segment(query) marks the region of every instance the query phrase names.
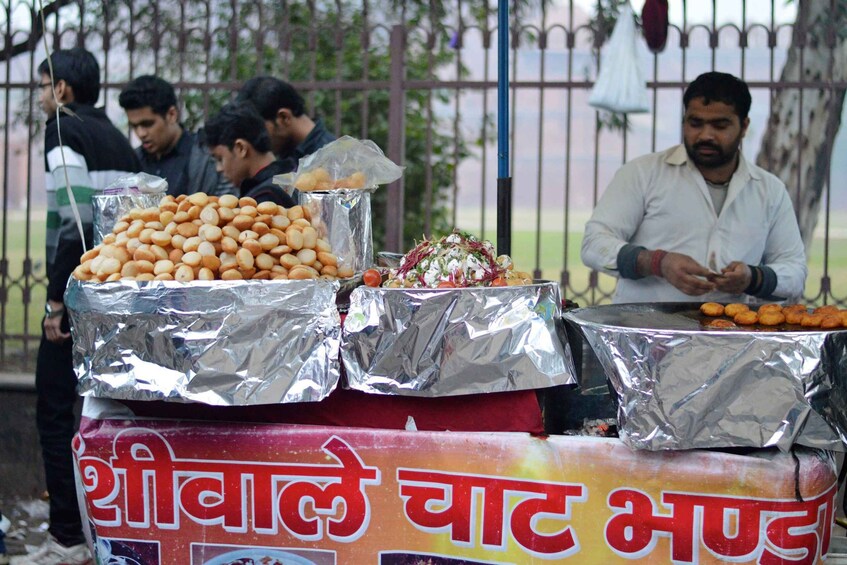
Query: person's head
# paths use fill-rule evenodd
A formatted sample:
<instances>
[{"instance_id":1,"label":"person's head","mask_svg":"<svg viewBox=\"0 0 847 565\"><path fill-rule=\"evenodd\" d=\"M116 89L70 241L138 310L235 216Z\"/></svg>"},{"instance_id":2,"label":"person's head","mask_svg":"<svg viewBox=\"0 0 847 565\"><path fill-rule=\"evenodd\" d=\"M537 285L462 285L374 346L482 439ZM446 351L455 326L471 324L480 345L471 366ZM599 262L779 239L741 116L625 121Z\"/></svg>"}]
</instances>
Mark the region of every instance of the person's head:
<instances>
[{"instance_id":1,"label":"person's head","mask_svg":"<svg viewBox=\"0 0 847 565\"><path fill-rule=\"evenodd\" d=\"M205 142L216 161L218 172L223 174L233 185L239 186L242 181L252 176L259 162L270 155L271 147L269 136L262 118L250 104L229 103L223 106L219 112L205 123Z\"/></svg>"},{"instance_id":2,"label":"person's head","mask_svg":"<svg viewBox=\"0 0 847 565\"><path fill-rule=\"evenodd\" d=\"M49 115L55 114L57 106L56 99L62 104L74 102L80 104L95 105L99 97L100 85L100 72L99 65L94 55L81 47L56 51L50 55L50 61L44 59L37 68L40 76L39 89L39 105ZM53 94L53 88L56 92L55 100ZM52 65L52 83L51 80L51 63Z\"/></svg>"},{"instance_id":3,"label":"person's head","mask_svg":"<svg viewBox=\"0 0 847 565\"><path fill-rule=\"evenodd\" d=\"M157 76L145 75L132 80L119 94L119 104L126 112L129 124L142 143L144 151L155 156L160 157L174 147L183 132L179 122L179 117L175 92L171 84Z\"/></svg>"},{"instance_id":4,"label":"person's head","mask_svg":"<svg viewBox=\"0 0 847 565\"><path fill-rule=\"evenodd\" d=\"M272 149L276 154L282 154L294 148L304 139L308 131L304 132L304 121L313 126L310 118L305 115L305 100L290 84L270 76L257 76L246 81L238 93L237 99L238 103L248 103L253 106L263 119L271 139Z\"/></svg>"},{"instance_id":5,"label":"person's head","mask_svg":"<svg viewBox=\"0 0 847 565\"><path fill-rule=\"evenodd\" d=\"M685 112L683 120L683 138L689 157L700 170L727 167L734 169L740 146L749 124L748 114L751 104L751 97L747 84L733 75L717 72L708 72L697 77L687 88L683 97Z\"/></svg>"}]
</instances>

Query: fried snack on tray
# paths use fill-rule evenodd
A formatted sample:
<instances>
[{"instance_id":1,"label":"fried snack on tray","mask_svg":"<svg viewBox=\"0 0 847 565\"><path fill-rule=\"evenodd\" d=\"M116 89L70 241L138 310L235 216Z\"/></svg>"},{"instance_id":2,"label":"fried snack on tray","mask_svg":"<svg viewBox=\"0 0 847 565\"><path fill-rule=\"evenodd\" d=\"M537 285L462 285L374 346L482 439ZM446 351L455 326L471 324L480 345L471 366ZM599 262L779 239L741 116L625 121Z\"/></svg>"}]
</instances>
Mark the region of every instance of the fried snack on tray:
<instances>
[{"instance_id":1,"label":"fried snack on tray","mask_svg":"<svg viewBox=\"0 0 847 565\"><path fill-rule=\"evenodd\" d=\"M766 312L782 312L782 306L778 304L774 303L768 303L760 306L757 311L760 315Z\"/></svg>"},{"instance_id":2,"label":"fried snack on tray","mask_svg":"<svg viewBox=\"0 0 847 565\"><path fill-rule=\"evenodd\" d=\"M759 324L767 326L777 326L784 323L786 319L785 315L780 310L771 309L759 312Z\"/></svg>"},{"instance_id":3,"label":"fried snack on tray","mask_svg":"<svg viewBox=\"0 0 847 565\"><path fill-rule=\"evenodd\" d=\"M83 254L73 276L79 280L97 282L120 280L174 280L182 282L197 280L287 279L298 280L319 278L331 280L353 276L352 269L339 264L327 241L318 237L316 229L311 225L307 210L300 206L287 209L272 202L257 203L253 198L228 195L219 197L196 193L189 196L165 196L157 207L132 210L116 223L111 233L106 235L101 244Z\"/></svg>"},{"instance_id":4,"label":"fried snack on tray","mask_svg":"<svg viewBox=\"0 0 847 565\"><path fill-rule=\"evenodd\" d=\"M820 327L823 320L823 314L807 314L802 317L801 321L801 325L805 327Z\"/></svg>"},{"instance_id":5,"label":"fried snack on tray","mask_svg":"<svg viewBox=\"0 0 847 565\"><path fill-rule=\"evenodd\" d=\"M739 326L747 326L758 325L772 328L784 325L802 326L808 328L835 329L847 327L847 310L843 311L832 305L816 308L811 314L806 306L799 304L788 305L783 307L776 303L769 303L761 306L755 311L750 310L746 304L736 303L723 306L719 303L707 302L700 305L700 312L704 315L716 318L702 323L704 328L713 329L735 328ZM717 317L722 315L732 318L733 321Z\"/></svg>"},{"instance_id":6,"label":"fried snack on tray","mask_svg":"<svg viewBox=\"0 0 847 565\"><path fill-rule=\"evenodd\" d=\"M733 319L734 322L739 325L755 325L758 321L758 314L748 309L749 310L742 311L736 314Z\"/></svg>"},{"instance_id":7,"label":"fried snack on tray","mask_svg":"<svg viewBox=\"0 0 847 565\"><path fill-rule=\"evenodd\" d=\"M730 328L737 328L737 325L732 321L728 320L724 318L716 318L711 320L705 324L706 327L711 328L727 329Z\"/></svg>"},{"instance_id":8,"label":"fried snack on tray","mask_svg":"<svg viewBox=\"0 0 847 565\"><path fill-rule=\"evenodd\" d=\"M839 310L837 306L833 305L824 305L814 309L813 313L825 315L829 314L838 314Z\"/></svg>"},{"instance_id":9,"label":"fried snack on tray","mask_svg":"<svg viewBox=\"0 0 847 565\"><path fill-rule=\"evenodd\" d=\"M801 309L788 308L784 308L783 312L785 316L785 322L788 324L797 325L801 324L802 318L808 313L806 307L801 307Z\"/></svg>"},{"instance_id":10,"label":"fried snack on tray","mask_svg":"<svg viewBox=\"0 0 847 565\"><path fill-rule=\"evenodd\" d=\"M715 317L724 315L724 306L721 304L713 302L705 302L700 307L700 312L707 316Z\"/></svg>"},{"instance_id":11,"label":"fried snack on tray","mask_svg":"<svg viewBox=\"0 0 847 565\"><path fill-rule=\"evenodd\" d=\"M839 328L843 326L841 316L836 313L829 313L823 315L820 326L823 329L834 329Z\"/></svg>"},{"instance_id":12,"label":"fried snack on tray","mask_svg":"<svg viewBox=\"0 0 847 565\"><path fill-rule=\"evenodd\" d=\"M489 241L480 240L468 233L456 230L449 235L435 241L424 240L403 257L398 268L390 271L389 276L383 286L393 288L442 288L488 286L510 286L532 284L532 278L528 273L515 271L511 260L507 255L495 256L493 246Z\"/></svg>"},{"instance_id":13,"label":"fried snack on tray","mask_svg":"<svg viewBox=\"0 0 847 565\"><path fill-rule=\"evenodd\" d=\"M749 306L745 304L741 303L732 303L725 306L724 311L724 315L733 318L741 312L748 311L750 310Z\"/></svg>"}]
</instances>

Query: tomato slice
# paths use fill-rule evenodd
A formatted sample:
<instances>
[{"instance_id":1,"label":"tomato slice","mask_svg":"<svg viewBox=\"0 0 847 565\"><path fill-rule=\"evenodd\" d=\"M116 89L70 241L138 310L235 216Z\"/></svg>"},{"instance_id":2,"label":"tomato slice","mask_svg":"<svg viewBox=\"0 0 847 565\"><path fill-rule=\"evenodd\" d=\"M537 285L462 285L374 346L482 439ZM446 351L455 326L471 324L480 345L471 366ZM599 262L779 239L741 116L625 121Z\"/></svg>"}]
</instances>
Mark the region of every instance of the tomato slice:
<instances>
[{"instance_id":1,"label":"tomato slice","mask_svg":"<svg viewBox=\"0 0 847 565\"><path fill-rule=\"evenodd\" d=\"M501 276L497 276L499 277L494 278L491 283L491 286L495 287L499 287L508 286L508 284L505 278Z\"/></svg>"},{"instance_id":2,"label":"tomato slice","mask_svg":"<svg viewBox=\"0 0 847 565\"><path fill-rule=\"evenodd\" d=\"M366 286L373 287L380 287L382 280L382 276L380 272L376 269L367 269L363 274L363 281Z\"/></svg>"},{"instance_id":3,"label":"tomato slice","mask_svg":"<svg viewBox=\"0 0 847 565\"><path fill-rule=\"evenodd\" d=\"M437 288L456 288L456 284L450 281L442 281L438 283Z\"/></svg>"}]
</instances>

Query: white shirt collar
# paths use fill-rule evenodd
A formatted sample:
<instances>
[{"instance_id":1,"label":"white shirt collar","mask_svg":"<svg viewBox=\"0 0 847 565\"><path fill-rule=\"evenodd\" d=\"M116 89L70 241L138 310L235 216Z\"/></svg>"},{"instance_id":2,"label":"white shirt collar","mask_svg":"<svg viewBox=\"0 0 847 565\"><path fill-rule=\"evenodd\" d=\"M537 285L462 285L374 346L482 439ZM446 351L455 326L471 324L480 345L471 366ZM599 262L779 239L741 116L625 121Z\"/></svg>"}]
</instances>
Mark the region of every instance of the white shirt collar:
<instances>
[{"instance_id":1,"label":"white shirt collar","mask_svg":"<svg viewBox=\"0 0 847 565\"><path fill-rule=\"evenodd\" d=\"M667 164L677 166L685 165L689 160L684 144L680 144L671 148L666 151L664 160ZM759 171L754 167L749 166L744 155L740 151L739 156L739 163L738 167L733 175L733 178L739 178L746 181L747 177L757 180L761 179ZM691 164L692 169L696 171L696 167Z\"/></svg>"}]
</instances>

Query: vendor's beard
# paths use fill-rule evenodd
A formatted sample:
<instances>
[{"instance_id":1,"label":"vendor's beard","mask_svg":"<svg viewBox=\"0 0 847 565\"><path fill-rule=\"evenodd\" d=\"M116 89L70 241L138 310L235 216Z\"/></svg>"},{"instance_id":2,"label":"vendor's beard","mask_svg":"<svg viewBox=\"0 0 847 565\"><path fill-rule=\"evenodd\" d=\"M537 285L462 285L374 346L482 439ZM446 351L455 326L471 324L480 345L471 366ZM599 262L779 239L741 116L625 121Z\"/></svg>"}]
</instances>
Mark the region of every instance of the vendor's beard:
<instances>
[{"instance_id":1,"label":"vendor's beard","mask_svg":"<svg viewBox=\"0 0 847 565\"><path fill-rule=\"evenodd\" d=\"M718 168L730 163L734 160L739 151L741 141L740 139L731 145L728 151L724 151L719 145L705 142L695 143L692 147L685 143L685 146L688 156L697 167L710 168ZM713 149L717 152L708 156L704 156L696 151L701 148L708 148Z\"/></svg>"}]
</instances>

